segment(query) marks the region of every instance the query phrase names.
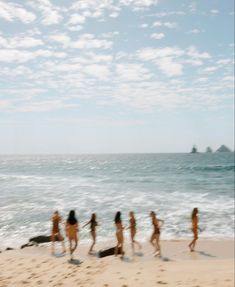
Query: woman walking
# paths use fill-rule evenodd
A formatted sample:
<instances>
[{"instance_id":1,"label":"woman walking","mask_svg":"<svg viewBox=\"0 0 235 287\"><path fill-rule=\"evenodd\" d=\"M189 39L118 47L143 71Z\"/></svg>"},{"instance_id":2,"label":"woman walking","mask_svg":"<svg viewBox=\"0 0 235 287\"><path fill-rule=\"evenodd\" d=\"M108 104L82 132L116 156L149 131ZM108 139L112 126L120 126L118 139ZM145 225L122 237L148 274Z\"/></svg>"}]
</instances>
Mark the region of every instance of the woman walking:
<instances>
[{"instance_id":1,"label":"woman walking","mask_svg":"<svg viewBox=\"0 0 235 287\"><path fill-rule=\"evenodd\" d=\"M191 218L192 224L193 239L189 245L190 251L193 252L194 252L195 246L196 246L196 242L198 238L198 228L199 230L198 223L198 218L197 213L198 215L198 208L194 208L192 212Z\"/></svg>"},{"instance_id":2,"label":"woman walking","mask_svg":"<svg viewBox=\"0 0 235 287\"><path fill-rule=\"evenodd\" d=\"M97 221L96 220L96 214L94 213L92 213L91 219L82 227L84 227L90 224L90 230L91 236L93 241L88 253L88 254L92 254L93 248L96 243L96 228L98 225Z\"/></svg>"},{"instance_id":3,"label":"woman walking","mask_svg":"<svg viewBox=\"0 0 235 287\"><path fill-rule=\"evenodd\" d=\"M73 254L77 247L78 242L78 238L77 234L79 230L78 221L76 218L74 209L69 212L68 218L66 224L66 234L69 240L69 245L71 260L73 260Z\"/></svg>"},{"instance_id":4,"label":"woman walking","mask_svg":"<svg viewBox=\"0 0 235 287\"><path fill-rule=\"evenodd\" d=\"M62 235L61 234L59 226L60 222L62 221L61 216L60 216L58 211L55 211L52 217L52 227L51 238L52 244L52 248L51 252L53 256L55 251L54 246L54 244L57 238L61 243L62 245L62 253L65 253L66 251L64 243L64 239Z\"/></svg>"},{"instance_id":5,"label":"woman walking","mask_svg":"<svg viewBox=\"0 0 235 287\"><path fill-rule=\"evenodd\" d=\"M131 239L132 249L134 254L135 248L135 244L138 245L139 249L141 249L141 247L140 243L135 240L136 230L137 232L136 227L136 221L135 216L133 211L132 210L129 214L129 224L130 224L129 226Z\"/></svg>"},{"instance_id":6,"label":"woman walking","mask_svg":"<svg viewBox=\"0 0 235 287\"><path fill-rule=\"evenodd\" d=\"M121 212L119 211L118 211L115 216L115 219L116 233L117 244L115 248L115 256L117 256L119 248L120 248L121 258L123 258L124 254L123 246L124 242L124 238L123 233L124 228L122 224L121 216Z\"/></svg>"},{"instance_id":7,"label":"woman walking","mask_svg":"<svg viewBox=\"0 0 235 287\"><path fill-rule=\"evenodd\" d=\"M155 212L153 211L151 211L150 216L152 220L153 230L152 236L151 237L150 242L155 248L155 253L154 251L155 256L161 256L160 240L160 229L163 225L164 221L160 219L158 219Z\"/></svg>"}]
</instances>

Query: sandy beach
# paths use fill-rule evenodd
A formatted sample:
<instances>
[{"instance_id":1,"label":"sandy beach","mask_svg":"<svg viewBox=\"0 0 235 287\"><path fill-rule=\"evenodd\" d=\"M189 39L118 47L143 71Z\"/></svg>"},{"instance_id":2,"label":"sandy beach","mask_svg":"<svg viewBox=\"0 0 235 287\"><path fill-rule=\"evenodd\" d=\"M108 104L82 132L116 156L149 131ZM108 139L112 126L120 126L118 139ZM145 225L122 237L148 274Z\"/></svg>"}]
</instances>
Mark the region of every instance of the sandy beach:
<instances>
[{"instance_id":1,"label":"sandy beach","mask_svg":"<svg viewBox=\"0 0 235 287\"><path fill-rule=\"evenodd\" d=\"M75 260L70 263L68 254L64 255L60 254L60 244L54 257L50 253L50 245L46 244L36 247L31 247L19 250L4 251L0 255L0 287L31 286L77 286L81 287L96 286L128 287L135 286L180 286L203 287L211 286L226 287L234 287L234 241L230 240L216 241L203 240L198 242L197 252L189 252L187 248L188 241L162 241L162 258L154 258L152 253L153 251L149 243L145 242L141 251L137 251L133 254L129 244L126 244L126 251L125 258L122 260L118 257L111 256L103 258L97 258L96 254L87 256L88 246L84 245L79 245L75 255ZM114 244L110 242L97 244L96 251Z\"/></svg>"}]
</instances>

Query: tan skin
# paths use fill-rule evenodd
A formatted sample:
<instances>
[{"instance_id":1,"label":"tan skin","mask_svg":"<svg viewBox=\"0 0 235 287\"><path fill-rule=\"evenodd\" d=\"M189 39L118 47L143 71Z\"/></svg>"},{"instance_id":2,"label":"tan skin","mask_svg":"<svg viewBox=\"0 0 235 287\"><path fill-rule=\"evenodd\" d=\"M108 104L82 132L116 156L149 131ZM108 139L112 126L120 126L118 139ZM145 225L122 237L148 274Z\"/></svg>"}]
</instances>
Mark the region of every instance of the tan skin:
<instances>
[{"instance_id":1,"label":"tan skin","mask_svg":"<svg viewBox=\"0 0 235 287\"><path fill-rule=\"evenodd\" d=\"M61 252L65 253L66 251L64 243L64 239L60 232L59 225L61 223L62 219L60 216L58 211L55 211L52 217L52 231L51 235L52 247L52 255L54 255L54 244L57 237L60 242L61 242L63 251Z\"/></svg>"},{"instance_id":2,"label":"tan skin","mask_svg":"<svg viewBox=\"0 0 235 287\"><path fill-rule=\"evenodd\" d=\"M196 242L198 238L198 228L199 230L198 223L198 218L197 213L198 215L198 209L196 208L195 207L192 213L192 224L193 240L190 242L189 247L191 252L194 252L196 244Z\"/></svg>"},{"instance_id":3,"label":"tan skin","mask_svg":"<svg viewBox=\"0 0 235 287\"><path fill-rule=\"evenodd\" d=\"M129 214L129 219L130 227L129 225L131 240L133 253L134 251L134 247L136 243L141 250L141 246L140 243L139 243L135 240L136 230L137 232L136 227L136 222L135 218L134 213L132 210Z\"/></svg>"},{"instance_id":4,"label":"tan skin","mask_svg":"<svg viewBox=\"0 0 235 287\"><path fill-rule=\"evenodd\" d=\"M98 224L96 222L96 216L97 215L93 214L91 220L86 223L83 227L84 227L90 224L90 233L93 241L88 253L88 254L92 254L93 248L95 246L96 242L96 226L98 226ZM95 223L92 224L92 219Z\"/></svg>"},{"instance_id":5,"label":"tan skin","mask_svg":"<svg viewBox=\"0 0 235 287\"><path fill-rule=\"evenodd\" d=\"M120 221L114 225L116 225L116 232L117 244L115 248L115 256L117 256L118 252L118 248L121 248L122 259L124 255L123 247L124 243L123 229L124 230L125 228L123 226L121 221Z\"/></svg>"},{"instance_id":6,"label":"tan skin","mask_svg":"<svg viewBox=\"0 0 235 287\"><path fill-rule=\"evenodd\" d=\"M73 254L77 247L78 243L78 236L77 234L79 230L79 226L78 223L72 225L67 222L66 225L66 236L68 237L69 243L69 247L71 258L72 260L73 258Z\"/></svg>"},{"instance_id":7,"label":"tan skin","mask_svg":"<svg viewBox=\"0 0 235 287\"><path fill-rule=\"evenodd\" d=\"M152 236L151 234L150 242L153 246L155 249L155 256L157 255L161 256L160 240L160 229L162 226L164 222L163 220L157 219L156 215L153 211L152 213L151 211L150 216L152 220L153 230Z\"/></svg>"}]
</instances>

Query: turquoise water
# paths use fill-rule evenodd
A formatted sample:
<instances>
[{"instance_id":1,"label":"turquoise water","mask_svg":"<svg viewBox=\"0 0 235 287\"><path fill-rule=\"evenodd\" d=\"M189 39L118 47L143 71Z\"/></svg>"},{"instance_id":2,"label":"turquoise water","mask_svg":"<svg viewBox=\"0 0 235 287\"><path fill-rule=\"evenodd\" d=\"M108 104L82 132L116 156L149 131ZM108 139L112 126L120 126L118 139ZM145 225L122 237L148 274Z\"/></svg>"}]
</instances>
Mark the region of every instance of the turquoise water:
<instances>
[{"instance_id":1,"label":"turquoise water","mask_svg":"<svg viewBox=\"0 0 235 287\"><path fill-rule=\"evenodd\" d=\"M162 239L173 239L190 238L190 215L193 207L198 207L200 212L200 224L202 231L199 237L208 238L234 238L234 153L209 153L207 154L146 154L90 155L32 156L0 156L0 245L7 246L16 246L27 241L29 237L40 234L48 234L50 230L50 218L53 210L58 209L65 220L69 209L75 209L80 223L86 222L92 212L96 212L100 226L98 232L100 240L114 236L113 218L116 211L121 210L123 214L123 222L128 225L128 211L135 210L139 230L138 237L142 240L148 239L151 232L150 211L155 210L160 218L165 221L162 231ZM81 231L80 238L85 241L89 237L89 233L86 229Z\"/></svg>"}]
</instances>

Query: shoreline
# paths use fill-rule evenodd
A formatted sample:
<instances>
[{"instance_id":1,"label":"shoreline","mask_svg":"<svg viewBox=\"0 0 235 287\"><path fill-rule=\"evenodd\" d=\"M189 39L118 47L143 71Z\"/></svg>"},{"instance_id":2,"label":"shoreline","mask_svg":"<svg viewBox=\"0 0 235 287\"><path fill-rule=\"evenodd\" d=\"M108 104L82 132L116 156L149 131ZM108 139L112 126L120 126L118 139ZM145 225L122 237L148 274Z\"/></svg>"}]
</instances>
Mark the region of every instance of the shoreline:
<instances>
[{"instance_id":1,"label":"shoreline","mask_svg":"<svg viewBox=\"0 0 235 287\"><path fill-rule=\"evenodd\" d=\"M145 286L147 287L167 285L166 286L219 287L234 287L234 240L223 240L219 241L205 240L199 240L195 252L189 252L188 247L188 240L175 240L165 241L161 241L162 253L162 258L153 256L153 248L148 242L144 242L142 250L137 250L136 254L132 254L131 244L126 241L125 248L126 254L122 261L120 257L110 256L102 258L97 258L96 255L87 255L89 244L79 244L74 256L74 262L69 261L69 256L68 252L62 257L60 243L56 243L56 256L50 255L50 244L44 244L37 247L31 247L9 251L2 252L0 255L0 287L31 286L47 286L51 287L58 286L73 286L86 287L90 286L101 287L135 287ZM104 243L98 242L94 249L96 251L106 247L112 247L115 241L110 241Z\"/></svg>"}]
</instances>

